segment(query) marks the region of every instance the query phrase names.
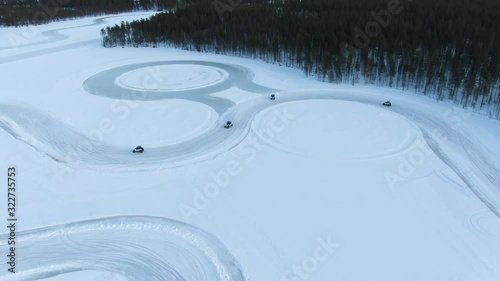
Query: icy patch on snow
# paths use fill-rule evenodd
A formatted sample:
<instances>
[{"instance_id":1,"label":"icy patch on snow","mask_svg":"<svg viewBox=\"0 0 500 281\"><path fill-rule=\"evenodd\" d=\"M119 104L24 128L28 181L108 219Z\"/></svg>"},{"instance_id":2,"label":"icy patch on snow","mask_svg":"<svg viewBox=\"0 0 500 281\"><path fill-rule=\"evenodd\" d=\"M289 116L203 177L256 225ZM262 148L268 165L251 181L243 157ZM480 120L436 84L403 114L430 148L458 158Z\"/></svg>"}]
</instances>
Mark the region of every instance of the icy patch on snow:
<instances>
[{"instance_id":1,"label":"icy patch on snow","mask_svg":"<svg viewBox=\"0 0 500 281\"><path fill-rule=\"evenodd\" d=\"M213 67L200 65L178 64L172 64L170 65L162 65L140 68L126 73L120 76L115 80L115 84L120 87L138 90L178 91L201 88L213 85L221 82L227 79L229 75L225 70Z\"/></svg>"}]
</instances>

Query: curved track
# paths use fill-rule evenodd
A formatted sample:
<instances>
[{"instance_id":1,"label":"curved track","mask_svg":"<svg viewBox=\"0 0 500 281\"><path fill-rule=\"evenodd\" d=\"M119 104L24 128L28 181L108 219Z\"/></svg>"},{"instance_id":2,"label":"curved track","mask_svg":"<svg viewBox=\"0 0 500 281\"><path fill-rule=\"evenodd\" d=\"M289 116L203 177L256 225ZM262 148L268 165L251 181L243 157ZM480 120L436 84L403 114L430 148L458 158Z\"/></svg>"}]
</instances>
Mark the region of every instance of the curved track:
<instances>
[{"instance_id":1,"label":"curved track","mask_svg":"<svg viewBox=\"0 0 500 281\"><path fill-rule=\"evenodd\" d=\"M124 17L117 14L117 16L109 16L97 18L90 24L54 29L42 32L41 34L47 37L45 40L12 46L4 46L0 47L0 51L4 50L16 50L19 48L34 46L41 46L64 41L70 37L70 36L60 33L60 31L100 25L106 22L106 19ZM40 56L77 48L91 44L98 43L100 39L96 38L91 40L86 40L78 42L62 44L57 46L43 48L36 50L19 53L15 51L15 54L3 57L0 57L0 64L8 63ZM143 15L149 15L149 13Z\"/></svg>"},{"instance_id":2,"label":"curved track","mask_svg":"<svg viewBox=\"0 0 500 281\"><path fill-rule=\"evenodd\" d=\"M123 216L77 222L27 231L17 234L17 251L23 253L18 258L18 273L0 272L0 280L17 281L36 280L66 273L90 270L106 271L121 275L132 281L245 281L240 265L217 238L193 226L177 221L155 217ZM2 252L7 252L7 235L0 236Z\"/></svg>"},{"instance_id":3,"label":"curved track","mask_svg":"<svg viewBox=\"0 0 500 281\"><path fill-rule=\"evenodd\" d=\"M281 103L311 99L328 99L354 101L376 106L380 105L380 97L348 92L320 91L300 91L296 92L280 93L276 101L271 101L266 97L255 98L231 107L222 113L218 122L204 134L183 143L162 147L150 148L140 157L130 157L130 148L116 147L108 144L94 143L79 132L37 110L11 105L1 105L0 126L14 137L27 143L38 151L47 155L58 162L109 171L146 171L177 167L210 159L230 150L241 142L249 132L253 118L259 112L271 106ZM500 170L495 164L498 160L476 141L471 140L469 135L441 120L441 116L432 116L423 109L417 108L401 99L397 105L387 109L400 114L413 121L420 128L426 141L438 157L458 174L468 186L496 215L500 217ZM238 125L228 130L223 128L224 120L231 120ZM439 131L441 136L437 138L434 131ZM202 103L205 99L201 98L196 100ZM48 126L53 130L45 130Z\"/></svg>"},{"instance_id":4,"label":"curved track","mask_svg":"<svg viewBox=\"0 0 500 281\"><path fill-rule=\"evenodd\" d=\"M0 46L0 50L7 50L12 49L32 46L36 46L53 43L59 42L70 38L70 36L60 33L62 31L87 27L100 25L106 23L106 19L122 17L124 16L116 15L118 16L107 16L98 18L94 20L91 24L73 26L61 28L53 29L41 32L40 34L46 38L43 40L34 42L30 42L13 46ZM149 14L143 14L148 16ZM141 14L136 14L139 15Z\"/></svg>"},{"instance_id":5,"label":"curved track","mask_svg":"<svg viewBox=\"0 0 500 281\"><path fill-rule=\"evenodd\" d=\"M183 60L177 61L149 62L122 66L107 70L97 74L86 80L83 85L84 89L91 94L115 99L148 101L166 99L184 99L204 103L210 106L220 115L224 113L235 104L229 100L209 95L230 89L232 87L236 87L248 91L261 94L275 92L279 90L264 87L252 82L253 72L245 67L214 62ZM116 85L115 80L122 75L133 70L150 67L151 71L150 78L154 84L154 79L158 79L155 73L154 66L175 65L179 64L208 66L221 69L230 74L228 78L220 82L210 86L187 90L164 91L156 90L135 90L127 88L123 88Z\"/></svg>"},{"instance_id":6,"label":"curved track","mask_svg":"<svg viewBox=\"0 0 500 281\"><path fill-rule=\"evenodd\" d=\"M313 99L304 98L303 100L291 101L286 103L278 103L272 107L262 110L252 123L252 133L269 146L280 151L302 157L328 160L333 158L354 161L362 161L377 160L397 156L413 149L422 144L421 132L415 124L401 115L390 111L386 112L381 116L379 108L359 102L354 103L350 101L328 98L318 103ZM338 141L331 151L336 151L333 155L324 149L327 144L320 144L320 149L314 152L298 148L302 146L306 147L311 146L310 140L303 144L294 144L293 137L289 137L285 140L274 139L269 143L262 129L273 128L272 121L280 109L291 110L296 106L301 106L303 114L315 114L307 110L309 105L327 105L329 101L336 101L321 112L335 115L325 119L321 116L317 116L312 120L307 120L306 122L316 122L321 119L323 124L340 128L337 132L343 132L334 137ZM364 139L352 139L348 131L353 128L363 131ZM385 139L387 130L396 127L404 134L393 136L389 140ZM320 131L327 131L329 135L333 132L328 129L313 128L318 131L316 137L329 139L331 135L323 136ZM372 146L373 142L385 143L383 147L373 150ZM352 149L347 151L343 144L346 139ZM316 132L301 132L301 134L313 134ZM377 122L367 121L372 118ZM341 111L349 107L349 111ZM364 111L364 116L358 113ZM316 95L311 91L312 96ZM366 135L370 133L375 135Z\"/></svg>"}]
</instances>

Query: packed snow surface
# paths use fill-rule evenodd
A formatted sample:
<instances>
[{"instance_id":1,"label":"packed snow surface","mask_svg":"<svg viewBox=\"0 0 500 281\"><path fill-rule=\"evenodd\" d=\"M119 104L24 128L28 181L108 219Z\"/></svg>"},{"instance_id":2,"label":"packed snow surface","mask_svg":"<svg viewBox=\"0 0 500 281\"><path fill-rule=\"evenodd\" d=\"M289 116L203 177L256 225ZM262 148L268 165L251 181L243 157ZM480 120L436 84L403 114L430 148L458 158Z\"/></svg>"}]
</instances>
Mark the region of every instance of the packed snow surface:
<instances>
[{"instance_id":1,"label":"packed snow surface","mask_svg":"<svg viewBox=\"0 0 500 281\"><path fill-rule=\"evenodd\" d=\"M248 59L196 53L166 48L102 48L99 30L108 25L143 17L152 13L135 13L54 23L30 28L0 28L0 71L2 75L2 93L0 97L0 156L5 167L16 166L18 182L16 273L9 273L6 254L0 264L0 280L99 281L194 280L318 280L499 281L500 273L500 123L441 102L385 88L327 84L303 77L301 71ZM0 233L0 249L3 254L10 251L7 232ZM143 154L131 152L138 144L146 148ZM7 210L7 198L0 199L0 210ZM232 121L233 128L223 128L227 121ZM394 106L381 106L388 99Z\"/></svg>"},{"instance_id":2,"label":"packed snow surface","mask_svg":"<svg viewBox=\"0 0 500 281\"><path fill-rule=\"evenodd\" d=\"M205 66L193 65L184 65L168 65L153 67L140 68L126 73L118 77L115 82L119 86L132 89L143 90L173 91L178 90L186 90L196 88L204 87L218 83L224 80L229 75L225 71ZM154 79L150 78L154 75Z\"/></svg>"}]
</instances>

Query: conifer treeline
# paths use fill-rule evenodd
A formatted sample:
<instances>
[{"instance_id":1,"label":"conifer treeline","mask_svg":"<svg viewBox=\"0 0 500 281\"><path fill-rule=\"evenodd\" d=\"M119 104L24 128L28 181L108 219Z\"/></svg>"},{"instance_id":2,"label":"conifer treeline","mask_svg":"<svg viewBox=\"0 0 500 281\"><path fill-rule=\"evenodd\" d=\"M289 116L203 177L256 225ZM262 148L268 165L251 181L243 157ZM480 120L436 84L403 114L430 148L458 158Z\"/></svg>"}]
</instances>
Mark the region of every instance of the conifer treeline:
<instances>
[{"instance_id":1,"label":"conifer treeline","mask_svg":"<svg viewBox=\"0 0 500 281\"><path fill-rule=\"evenodd\" d=\"M321 80L339 83L365 83L421 92L441 100L447 99L461 105L483 111L496 118L500 118L500 0L421 0L400 3L396 0L295 0L247 1L238 5L231 11L226 12L222 22L211 1L191 1L175 11L159 14L149 18L102 29L104 47L167 45L191 50L252 57L303 69L306 75L315 75Z\"/></svg>"},{"instance_id":2,"label":"conifer treeline","mask_svg":"<svg viewBox=\"0 0 500 281\"><path fill-rule=\"evenodd\" d=\"M176 0L0 0L0 25L9 26L16 26L34 24L41 24L64 19L115 13L125 12L144 9L170 8L176 6Z\"/></svg>"}]
</instances>

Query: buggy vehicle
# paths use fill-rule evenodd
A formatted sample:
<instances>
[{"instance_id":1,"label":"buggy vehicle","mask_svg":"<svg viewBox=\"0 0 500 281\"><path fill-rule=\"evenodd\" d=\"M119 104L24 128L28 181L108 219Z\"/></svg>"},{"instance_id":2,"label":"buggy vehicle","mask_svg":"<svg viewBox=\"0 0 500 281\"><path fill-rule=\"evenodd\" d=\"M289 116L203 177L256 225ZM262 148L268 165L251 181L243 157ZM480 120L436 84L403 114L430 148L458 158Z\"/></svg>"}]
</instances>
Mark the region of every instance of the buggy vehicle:
<instances>
[{"instance_id":1,"label":"buggy vehicle","mask_svg":"<svg viewBox=\"0 0 500 281\"><path fill-rule=\"evenodd\" d=\"M141 146L137 146L133 151L133 153L142 153L144 152L144 148Z\"/></svg>"},{"instance_id":2,"label":"buggy vehicle","mask_svg":"<svg viewBox=\"0 0 500 281\"><path fill-rule=\"evenodd\" d=\"M227 129L232 127L233 125L231 121L226 121L228 122L224 125L224 129L225 127Z\"/></svg>"},{"instance_id":3,"label":"buggy vehicle","mask_svg":"<svg viewBox=\"0 0 500 281\"><path fill-rule=\"evenodd\" d=\"M271 94L270 100L275 100L276 96L275 98L275 94Z\"/></svg>"},{"instance_id":4,"label":"buggy vehicle","mask_svg":"<svg viewBox=\"0 0 500 281\"><path fill-rule=\"evenodd\" d=\"M382 105L387 106L391 106L391 102L389 101L384 102Z\"/></svg>"}]
</instances>

